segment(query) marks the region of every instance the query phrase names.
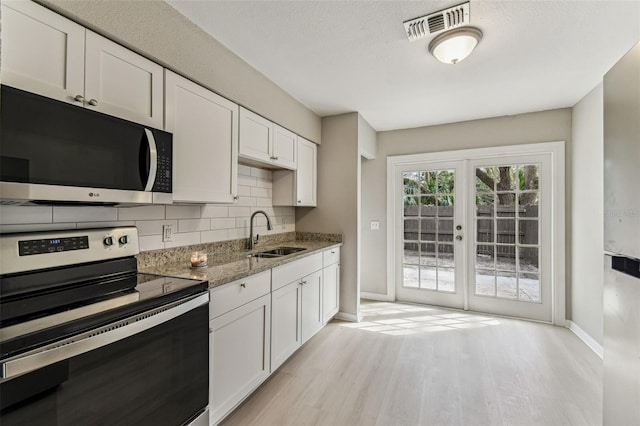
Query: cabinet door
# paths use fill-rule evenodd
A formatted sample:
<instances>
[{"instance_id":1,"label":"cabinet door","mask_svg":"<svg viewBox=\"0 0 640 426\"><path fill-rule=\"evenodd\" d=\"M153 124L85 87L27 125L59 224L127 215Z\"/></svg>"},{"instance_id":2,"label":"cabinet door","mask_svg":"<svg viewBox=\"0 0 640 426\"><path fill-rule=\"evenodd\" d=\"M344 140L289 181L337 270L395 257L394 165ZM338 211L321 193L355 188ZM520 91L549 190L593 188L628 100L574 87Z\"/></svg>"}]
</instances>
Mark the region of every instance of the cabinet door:
<instances>
[{"instance_id":1,"label":"cabinet door","mask_svg":"<svg viewBox=\"0 0 640 426\"><path fill-rule=\"evenodd\" d=\"M339 284L340 278L339 263L333 263L323 269L323 279L322 286L323 290L322 294L323 306L323 324L325 324L332 319L339 310Z\"/></svg>"},{"instance_id":2,"label":"cabinet door","mask_svg":"<svg viewBox=\"0 0 640 426\"><path fill-rule=\"evenodd\" d=\"M107 39L87 30L86 35L85 74L85 105L98 111L125 119L154 127L159 129L163 129L163 67Z\"/></svg>"},{"instance_id":3,"label":"cabinet door","mask_svg":"<svg viewBox=\"0 0 640 426\"><path fill-rule=\"evenodd\" d=\"M268 163L272 163L272 147L274 135L274 123L244 108L240 107L240 123L239 146L239 156Z\"/></svg>"},{"instance_id":4,"label":"cabinet door","mask_svg":"<svg viewBox=\"0 0 640 426\"><path fill-rule=\"evenodd\" d=\"M317 202L316 196L317 184L317 145L298 136L298 167L296 173L296 182L297 206L316 206Z\"/></svg>"},{"instance_id":5,"label":"cabinet door","mask_svg":"<svg viewBox=\"0 0 640 426\"><path fill-rule=\"evenodd\" d=\"M271 304L270 295L266 295L210 321L211 334L210 341L210 416L211 424L217 423L234 408L259 385L268 377L270 365L270 312Z\"/></svg>"},{"instance_id":6,"label":"cabinet door","mask_svg":"<svg viewBox=\"0 0 640 426\"><path fill-rule=\"evenodd\" d=\"M173 133L173 201L208 203L232 203L237 192L237 153L238 131L238 105L172 72L166 70L165 99L166 130Z\"/></svg>"},{"instance_id":7,"label":"cabinet door","mask_svg":"<svg viewBox=\"0 0 640 426\"><path fill-rule=\"evenodd\" d=\"M300 322L301 304L301 286L297 280L277 290L272 292L272 320L271 343L271 372L275 371L283 362L301 346L301 326Z\"/></svg>"},{"instance_id":8,"label":"cabinet door","mask_svg":"<svg viewBox=\"0 0 640 426\"><path fill-rule=\"evenodd\" d=\"M73 103L75 97L84 95L84 70L85 28L31 1L3 1L1 7L2 25L1 76L2 84L7 85L55 99ZM76 103L81 106L82 102Z\"/></svg>"},{"instance_id":9,"label":"cabinet door","mask_svg":"<svg viewBox=\"0 0 640 426\"><path fill-rule=\"evenodd\" d=\"M273 164L281 167L293 170L297 169L297 135L294 133L278 125L274 125L273 155L272 156Z\"/></svg>"},{"instance_id":10,"label":"cabinet door","mask_svg":"<svg viewBox=\"0 0 640 426\"><path fill-rule=\"evenodd\" d=\"M302 328L302 342L305 342L321 329L324 324L322 313L322 271L318 271L304 277L302 281L301 324Z\"/></svg>"}]
</instances>

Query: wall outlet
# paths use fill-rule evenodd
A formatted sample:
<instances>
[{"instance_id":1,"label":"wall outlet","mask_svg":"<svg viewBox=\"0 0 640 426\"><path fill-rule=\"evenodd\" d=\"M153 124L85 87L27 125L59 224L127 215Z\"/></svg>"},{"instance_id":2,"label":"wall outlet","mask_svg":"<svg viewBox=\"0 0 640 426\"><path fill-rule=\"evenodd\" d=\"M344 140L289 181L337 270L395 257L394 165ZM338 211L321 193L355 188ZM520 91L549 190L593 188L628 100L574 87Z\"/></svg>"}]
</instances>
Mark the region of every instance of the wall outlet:
<instances>
[{"instance_id":1,"label":"wall outlet","mask_svg":"<svg viewBox=\"0 0 640 426\"><path fill-rule=\"evenodd\" d=\"M378 221L371 221L370 224L370 229L373 230L379 230L380 228L380 222Z\"/></svg>"},{"instance_id":2,"label":"wall outlet","mask_svg":"<svg viewBox=\"0 0 640 426\"><path fill-rule=\"evenodd\" d=\"M172 241L173 231L173 225L169 224L167 225L163 225L163 239L162 237L163 242L170 242Z\"/></svg>"}]
</instances>

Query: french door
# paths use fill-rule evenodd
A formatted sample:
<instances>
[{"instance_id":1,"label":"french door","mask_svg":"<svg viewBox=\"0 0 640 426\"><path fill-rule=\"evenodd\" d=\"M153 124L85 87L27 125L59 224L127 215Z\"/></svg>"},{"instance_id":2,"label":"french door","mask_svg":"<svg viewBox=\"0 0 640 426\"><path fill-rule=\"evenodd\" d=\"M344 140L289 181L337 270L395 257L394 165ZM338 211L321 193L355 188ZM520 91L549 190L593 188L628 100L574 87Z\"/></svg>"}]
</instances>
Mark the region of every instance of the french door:
<instances>
[{"instance_id":1,"label":"french door","mask_svg":"<svg viewBox=\"0 0 640 426\"><path fill-rule=\"evenodd\" d=\"M521 155L479 155L453 160L414 161L397 162L392 169L394 189L391 194L394 212L393 242L390 246L396 299L549 322L554 322L554 304L559 302L554 284L554 251L553 196L553 154L528 152Z\"/></svg>"}]
</instances>

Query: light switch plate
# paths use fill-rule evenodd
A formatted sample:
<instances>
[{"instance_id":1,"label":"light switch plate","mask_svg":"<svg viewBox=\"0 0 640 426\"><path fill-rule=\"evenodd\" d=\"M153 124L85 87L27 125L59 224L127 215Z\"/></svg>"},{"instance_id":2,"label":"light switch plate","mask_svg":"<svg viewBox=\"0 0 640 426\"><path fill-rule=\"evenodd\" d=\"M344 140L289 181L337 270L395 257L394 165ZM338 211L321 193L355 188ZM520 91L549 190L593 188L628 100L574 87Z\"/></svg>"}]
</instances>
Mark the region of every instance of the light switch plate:
<instances>
[{"instance_id":1,"label":"light switch plate","mask_svg":"<svg viewBox=\"0 0 640 426\"><path fill-rule=\"evenodd\" d=\"M370 229L373 230L379 230L380 228L380 222L378 221L371 221L370 224Z\"/></svg>"}]
</instances>

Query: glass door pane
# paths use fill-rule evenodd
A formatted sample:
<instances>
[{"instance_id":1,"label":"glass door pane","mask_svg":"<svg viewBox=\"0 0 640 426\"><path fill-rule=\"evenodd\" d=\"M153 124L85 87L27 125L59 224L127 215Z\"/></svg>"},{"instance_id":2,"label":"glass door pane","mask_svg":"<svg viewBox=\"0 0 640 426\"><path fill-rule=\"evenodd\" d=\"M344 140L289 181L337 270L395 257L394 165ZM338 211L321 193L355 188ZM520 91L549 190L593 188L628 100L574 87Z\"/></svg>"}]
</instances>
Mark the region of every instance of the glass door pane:
<instances>
[{"instance_id":1,"label":"glass door pane","mask_svg":"<svg viewBox=\"0 0 640 426\"><path fill-rule=\"evenodd\" d=\"M539 265L540 238L539 213L539 192L540 164L511 164L495 166L475 166L475 211L474 215L475 237L475 284L474 295L480 296L537 303L541 302L540 270Z\"/></svg>"},{"instance_id":2,"label":"glass door pane","mask_svg":"<svg viewBox=\"0 0 640 426\"><path fill-rule=\"evenodd\" d=\"M455 255L454 246L455 170L445 169L441 170L423 170L403 172L403 244L404 248L403 259L403 287L443 292L455 292Z\"/></svg>"}]
</instances>

